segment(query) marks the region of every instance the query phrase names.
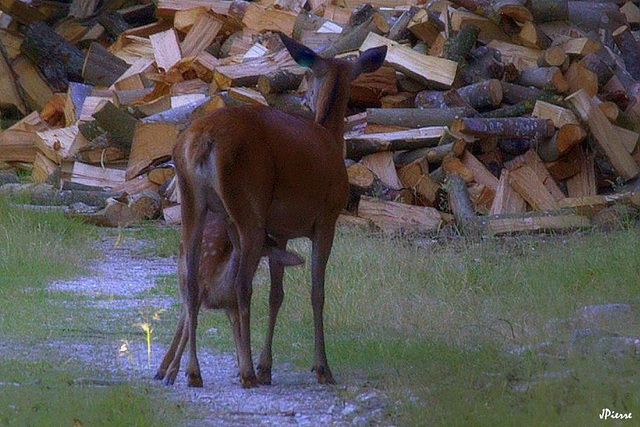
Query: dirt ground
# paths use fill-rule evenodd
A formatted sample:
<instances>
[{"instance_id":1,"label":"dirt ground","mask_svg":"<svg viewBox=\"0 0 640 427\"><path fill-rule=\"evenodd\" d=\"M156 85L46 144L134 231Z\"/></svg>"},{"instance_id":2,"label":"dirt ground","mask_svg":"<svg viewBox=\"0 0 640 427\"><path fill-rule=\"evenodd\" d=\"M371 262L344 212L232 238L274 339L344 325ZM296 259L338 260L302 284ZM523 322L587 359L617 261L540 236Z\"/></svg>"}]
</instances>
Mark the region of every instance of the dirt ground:
<instances>
[{"instance_id":1,"label":"dirt ground","mask_svg":"<svg viewBox=\"0 0 640 427\"><path fill-rule=\"evenodd\" d=\"M71 338L58 341L41 343L34 348L20 349L20 343L13 343L13 351L24 351L34 358L45 357L99 367L105 378L81 378L76 381L99 385L122 381L150 383L161 389L165 396L190 408L194 418L186 421L182 425L309 425L314 426L337 425L388 425L392 423L387 416L388 400L381 391L369 387L364 379L350 379L350 383L333 387L317 385L313 374L307 370L299 370L284 362L275 360L272 385L247 390L241 388L234 353L213 352L202 346L198 350L205 385L202 389L188 388L181 371L174 386L168 387L152 380L156 368L166 348L165 344L153 342L150 364L144 339L133 340L123 349L123 341L115 334L105 334L105 323L101 325L85 325L88 332L69 334ZM128 238L117 243L117 233L106 232L98 243L101 256L92 262L90 274L70 280L51 283L49 289L98 297L91 308L99 311L103 323L118 322L124 310L137 310L143 307L169 307L175 302L174 298L152 296L141 298L149 288L155 286L155 276L175 273L177 259L140 256L140 249L147 243Z\"/></svg>"}]
</instances>

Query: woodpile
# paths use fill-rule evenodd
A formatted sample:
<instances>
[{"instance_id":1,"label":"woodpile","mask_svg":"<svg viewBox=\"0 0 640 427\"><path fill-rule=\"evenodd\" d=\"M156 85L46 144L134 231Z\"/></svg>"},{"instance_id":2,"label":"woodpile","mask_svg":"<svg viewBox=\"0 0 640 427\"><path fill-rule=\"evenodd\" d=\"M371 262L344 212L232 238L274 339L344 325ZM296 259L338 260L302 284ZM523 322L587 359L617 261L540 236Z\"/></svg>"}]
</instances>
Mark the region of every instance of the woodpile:
<instances>
[{"instance_id":1,"label":"woodpile","mask_svg":"<svg viewBox=\"0 0 640 427\"><path fill-rule=\"evenodd\" d=\"M288 34L325 56L351 57L370 47L387 45L386 66L353 82L345 142L351 198L342 220L391 233L436 231L449 222L468 234L574 229L592 226L602 214L610 224L614 205L640 206L636 190L640 168L640 8L633 1L501 0L376 0L366 5L347 0L194 0L38 1L0 0L0 169L30 170L33 185L0 180L0 196L24 194L35 204L68 205L81 202L101 211L76 214L96 223L119 226L160 215L169 222L179 222L179 199L169 155L180 130L196 115L222 107L246 103L263 104L310 117L311 83L305 69L298 66L282 46L276 33Z\"/></svg>"}]
</instances>

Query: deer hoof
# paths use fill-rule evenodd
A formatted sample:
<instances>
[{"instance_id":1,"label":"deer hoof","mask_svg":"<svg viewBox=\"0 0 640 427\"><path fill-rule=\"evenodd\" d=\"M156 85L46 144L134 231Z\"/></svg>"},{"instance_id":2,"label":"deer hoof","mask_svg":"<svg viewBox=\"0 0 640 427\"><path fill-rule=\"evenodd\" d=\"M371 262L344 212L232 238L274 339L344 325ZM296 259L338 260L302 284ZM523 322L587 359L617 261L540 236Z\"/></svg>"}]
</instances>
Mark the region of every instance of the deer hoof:
<instances>
[{"instance_id":1,"label":"deer hoof","mask_svg":"<svg viewBox=\"0 0 640 427\"><path fill-rule=\"evenodd\" d=\"M266 367L258 366L257 371L257 379L259 384L264 385L271 385L272 381L271 374L271 369Z\"/></svg>"},{"instance_id":2,"label":"deer hoof","mask_svg":"<svg viewBox=\"0 0 640 427\"><path fill-rule=\"evenodd\" d=\"M190 387L203 387L203 381L201 376L199 375L187 375L187 385Z\"/></svg>"},{"instance_id":3,"label":"deer hoof","mask_svg":"<svg viewBox=\"0 0 640 427\"><path fill-rule=\"evenodd\" d=\"M241 376L241 383L243 388L253 388L258 386L258 381L255 375L256 374L246 377L245 376Z\"/></svg>"},{"instance_id":4,"label":"deer hoof","mask_svg":"<svg viewBox=\"0 0 640 427\"><path fill-rule=\"evenodd\" d=\"M166 372L161 370L158 370L153 379L158 381L163 380L164 380Z\"/></svg>"},{"instance_id":5,"label":"deer hoof","mask_svg":"<svg viewBox=\"0 0 640 427\"><path fill-rule=\"evenodd\" d=\"M163 384L166 386L172 386L174 383L174 379L168 378L168 377L163 379Z\"/></svg>"},{"instance_id":6,"label":"deer hoof","mask_svg":"<svg viewBox=\"0 0 640 427\"><path fill-rule=\"evenodd\" d=\"M312 370L316 372L317 380L319 384L329 384L334 385L337 383L334 379L331 371L328 366L315 366Z\"/></svg>"}]
</instances>

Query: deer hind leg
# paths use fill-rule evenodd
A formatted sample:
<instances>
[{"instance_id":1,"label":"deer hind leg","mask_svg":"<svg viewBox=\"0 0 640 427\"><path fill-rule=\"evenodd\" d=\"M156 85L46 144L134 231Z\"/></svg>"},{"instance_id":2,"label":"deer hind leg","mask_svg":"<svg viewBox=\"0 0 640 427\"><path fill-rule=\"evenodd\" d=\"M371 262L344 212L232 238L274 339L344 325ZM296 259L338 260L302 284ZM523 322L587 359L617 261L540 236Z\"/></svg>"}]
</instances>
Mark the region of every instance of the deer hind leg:
<instances>
[{"instance_id":1,"label":"deer hind leg","mask_svg":"<svg viewBox=\"0 0 640 427\"><path fill-rule=\"evenodd\" d=\"M182 304L180 315L172 341L161 362L154 378L156 380L163 380L166 378L167 370L172 362L174 361L178 347L183 335L186 333L185 324L187 314L186 311L186 307Z\"/></svg>"},{"instance_id":2,"label":"deer hind leg","mask_svg":"<svg viewBox=\"0 0 640 427\"><path fill-rule=\"evenodd\" d=\"M240 231L239 235L240 255L238 269L234 285L236 292L239 316L240 332L240 342L238 354L239 367L242 386L246 388L254 387L258 384L253 365L251 351L250 326L250 308L252 293L252 283L254 275L261 257L262 246L265 239L265 233L263 229L258 228L250 231Z\"/></svg>"},{"instance_id":3,"label":"deer hind leg","mask_svg":"<svg viewBox=\"0 0 640 427\"><path fill-rule=\"evenodd\" d=\"M315 341L314 339L314 364L312 369L316 374L318 383L323 384L335 384L335 380L329 367L326 356L324 336L323 313L324 303L324 288L326 267L333 243L334 231L334 225L317 230L312 240L312 281L311 300L313 312Z\"/></svg>"},{"instance_id":4,"label":"deer hind leg","mask_svg":"<svg viewBox=\"0 0 640 427\"><path fill-rule=\"evenodd\" d=\"M240 328L240 323L238 310L237 306L235 307L226 309L225 312L228 318L232 332L233 336L234 343L236 348L236 358L238 366L239 367L240 342L241 341Z\"/></svg>"},{"instance_id":5,"label":"deer hind leg","mask_svg":"<svg viewBox=\"0 0 640 427\"><path fill-rule=\"evenodd\" d=\"M185 312L185 319L179 341L173 358L168 366L167 370L165 374L163 383L168 386L174 384L179 370L182 357L185 348L189 338L189 328L188 323L186 317L186 310Z\"/></svg>"},{"instance_id":6,"label":"deer hind leg","mask_svg":"<svg viewBox=\"0 0 640 427\"><path fill-rule=\"evenodd\" d=\"M198 280L200 257L202 238L205 221L206 208L190 198L190 194L183 191L182 206L182 235L181 239L184 245L186 256L186 266L187 270L185 300L187 314L186 323L188 333L187 338L189 345L189 354L186 373L188 387L202 387L203 383L196 351L196 332L198 320L198 315L201 304L201 293L199 287Z\"/></svg>"},{"instance_id":7,"label":"deer hind leg","mask_svg":"<svg viewBox=\"0 0 640 427\"><path fill-rule=\"evenodd\" d=\"M257 370L257 376L259 384L271 385L272 357L272 344L275 326L278 313L284 298L283 282L284 270L284 265L276 261L272 258L269 258L269 262L270 278L271 282L269 298L269 318L266 336L264 346L261 353ZM287 240L278 242L278 249L286 250Z\"/></svg>"}]
</instances>

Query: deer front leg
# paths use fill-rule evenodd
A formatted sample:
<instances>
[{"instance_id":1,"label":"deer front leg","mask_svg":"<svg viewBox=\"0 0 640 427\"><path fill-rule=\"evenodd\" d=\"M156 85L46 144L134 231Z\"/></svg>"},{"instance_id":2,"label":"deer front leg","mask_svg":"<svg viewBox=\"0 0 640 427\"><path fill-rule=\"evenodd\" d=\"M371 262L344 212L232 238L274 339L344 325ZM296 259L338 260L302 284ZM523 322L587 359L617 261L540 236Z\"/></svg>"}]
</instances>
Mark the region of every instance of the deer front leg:
<instances>
[{"instance_id":1,"label":"deer front leg","mask_svg":"<svg viewBox=\"0 0 640 427\"><path fill-rule=\"evenodd\" d=\"M229 321L233 336L234 343L236 348L236 356L237 362L239 367L240 342L241 342L240 327L240 323L238 310L237 305L236 307L227 309L225 311Z\"/></svg>"},{"instance_id":2,"label":"deer front leg","mask_svg":"<svg viewBox=\"0 0 640 427\"><path fill-rule=\"evenodd\" d=\"M269 258L270 281L271 280L269 299L269 318L266 336L264 346L261 353L257 370L257 376L259 384L271 385L272 357L272 344L275 326L278 314L284 298L283 283L284 269L284 265L281 263ZM283 244L279 242L278 247L284 250L286 249L286 240Z\"/></svg>"},{"instance_id":3,"label":"deer front leg","mask_svg":"<svg viewBox=\"0 0 640 427\"><path fill-rule=\"evenodd\" d=\"M314 339L314 364L312 369L316 374L318 383L323 384L336 384L327 361L325 347L323 317L325 272L333 241L334 231L334 226L327 227L323 230L318 230L312 240L312 281L311 300L313 312L315 341Z\"/></svg>"}]
</instances>

